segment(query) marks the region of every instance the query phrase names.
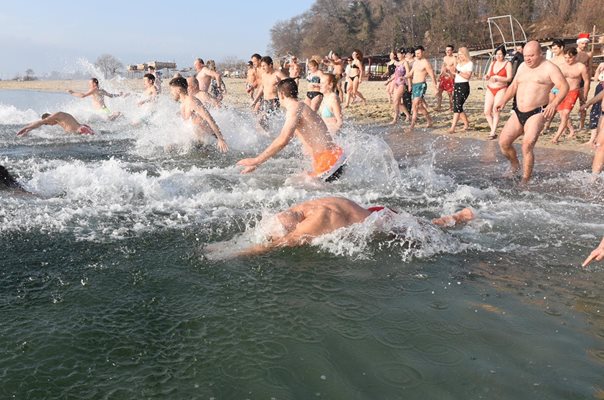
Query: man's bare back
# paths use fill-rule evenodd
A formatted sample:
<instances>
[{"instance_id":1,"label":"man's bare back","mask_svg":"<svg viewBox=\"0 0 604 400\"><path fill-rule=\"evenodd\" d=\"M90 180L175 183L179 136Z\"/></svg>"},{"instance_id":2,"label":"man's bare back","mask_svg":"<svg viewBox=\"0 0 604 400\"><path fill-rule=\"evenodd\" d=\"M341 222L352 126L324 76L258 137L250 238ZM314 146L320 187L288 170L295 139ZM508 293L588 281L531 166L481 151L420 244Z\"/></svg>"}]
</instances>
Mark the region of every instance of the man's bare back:
<instances>
[{"instance_id":1,"label":"man's bare back","mask_svg":"<svg viewBox=\"0 0 604 400\"><path fill-rule=\"evenodd\" d=\"M80 123L70 114L63 112L59 112L52 114L44 114L41 119L30 124L20 130L17 134L19 136L25 136L27 133L44 125L48 125L52 126L57 125L61 126L67 133L90 134L94 134L94 131L88 126Z\"/></svg>"}]
</instances>

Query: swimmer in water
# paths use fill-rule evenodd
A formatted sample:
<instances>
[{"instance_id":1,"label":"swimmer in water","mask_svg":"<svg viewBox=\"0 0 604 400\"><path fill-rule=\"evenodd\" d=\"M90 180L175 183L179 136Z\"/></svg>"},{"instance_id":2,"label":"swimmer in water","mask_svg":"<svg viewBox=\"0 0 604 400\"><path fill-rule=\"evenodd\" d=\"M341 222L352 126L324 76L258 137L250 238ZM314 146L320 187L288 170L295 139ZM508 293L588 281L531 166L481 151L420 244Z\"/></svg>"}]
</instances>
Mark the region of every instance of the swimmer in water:
<instances>
[{"instance_id":1,"label":"swimmer in water","mask_svg":"<svg viewBox=\"0 0 604 400\"><path fill-rule=\"evenodd\" d=\"M104 100L105 96L113 98L116 97L124 96L124 93L114 94L110 93L99 87L99 82L97 78L91 78L89 81L89 90L84 93L76 92L72 90L67 90L68 93L76 97L83 98L90 96L92 96L94 107L108 118L111 122L120 116L121 116L121 112L112 113L107 107Z\"/></svg>"},{"instance_id":2,"label":"swimmer in water","mask_svg":"<svg viewBox=\"0 0 604 400\"><path fill-rule=\"evenodd\" d=\"M362 222L374 212L387 211L395 214L397 213L384 207L373 207L365 208L348 199L340 197L326 197L303 202L295 205L275 216L278 222L269 233L268 242L254 246L240 253L245 256L262 254L281 247L298 247L308 244L316 237L330 233L338 229ZM456 213L431 220L433 224L440 226L452 226L470 221L476 217L470 208L466 208Z\"/></svg>"},{"instance_id":3,"label":"swimmer in water","mask_svg":"<svg viewBox=\"0 0 604 400\"><path fill-rule=\"evenodd\" d=\"M40 120L31 123L20 130L17 134L17 136L24 136L31 131L45 125L58 125L62 127L65 132L86 135L91 135L95 134L91 127L85 124L81 124L70 114L63 112L59 112L52 114L46 113L42 115Z\"/></svg>"},{"instance_id":4,"label":"swimmer in water","mask_svg":"<svg viewBox=\"0 0 604 400\"><path fill-rule=\"evenodd\" d=\"M228 146L219 128L211 115L200 100L194 96L188 94L188 84L186 78L180 77L172 79L169 83L171 96L174 100L181 103L181 116L186 121L191 120L195 127L195 131L201 143L206 143L212 135L217 139L217 148L223 153L228 151Z\"/></svg>"},{"instance_id":5,"label":"swimmer in water","mask_svg":"<svg viewBox=\"0 0 604 400\"><path fill-rule=\"evenodd\" d=\"M329 182L337 180L343 172L346 157L343 151L334 141L321 117L302 101L298 100L298 87L292 77L279 81L276 90L277 100L286 110L286 120L279 135L262 153L255 157L240 160L237 165L245 167L242 171L243 174L252 172L259 166L277 154L297 135L306 151L312 158L313 169L310 176Z\"/></svg>"},{"instance_id":6,"label":"swimmer in water","mask_svg":"<svg viewBox=\"0 0 604 400\"><path fill-rule=\"evenodd\" d=\"M582 265L582 267L586 267L587 266L594 260L598 261L602 261L604 258L604 237L597 248L593 250L590 254L584 261Z\"/></svg>"}]
</instances>

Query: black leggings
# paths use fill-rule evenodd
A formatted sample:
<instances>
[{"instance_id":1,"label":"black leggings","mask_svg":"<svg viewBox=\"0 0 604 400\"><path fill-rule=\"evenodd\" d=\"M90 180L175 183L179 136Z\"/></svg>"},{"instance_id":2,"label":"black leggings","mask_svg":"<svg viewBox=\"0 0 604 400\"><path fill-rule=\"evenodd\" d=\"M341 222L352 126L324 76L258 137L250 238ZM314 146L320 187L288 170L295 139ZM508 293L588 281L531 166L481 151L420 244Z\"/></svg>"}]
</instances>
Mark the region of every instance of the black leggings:
<instances>
[{"instance_id":1,"label":"black leggings","mask_svg":"<svg viewBox=\"0 0 604 400\"><path fill-rule=\"evenodd\" d=\"M469 82L464 82L460 83L454 83L453 102L453 113L460 113L464 112L463 106L469 96L470 92L470 87Z\"/></svg>"}]
</instances>

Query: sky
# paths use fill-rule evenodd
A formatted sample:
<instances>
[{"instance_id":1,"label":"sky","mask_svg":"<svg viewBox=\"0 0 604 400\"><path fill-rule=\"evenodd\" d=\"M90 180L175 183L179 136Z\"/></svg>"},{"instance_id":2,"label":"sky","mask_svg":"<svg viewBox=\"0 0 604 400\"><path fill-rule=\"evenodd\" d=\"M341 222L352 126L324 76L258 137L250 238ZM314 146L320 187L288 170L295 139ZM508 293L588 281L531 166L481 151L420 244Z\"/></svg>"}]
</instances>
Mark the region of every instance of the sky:
<instances>
[{"instance_id":1,"label":"sky","mask_svg":"<svg viewBox=\"0 0 604 400\"><path fill-rule=\"evenodd\" d=\"M265 0L245 1L203 0L165 1L151 0L147 1L131 0L76 1L58 0L49 1L31 0L2 2L0 6L0 79L10 79L30 68L39 76L52 71L72 72L78 69L78 60L84 58L93 63L100 54L108 53L116 57L125 65L142 63L150 61L175 61L179 68L191 66L194 58L222 60L226 57L235 57L246 60L254 53L265 54L270 41L270 30L277 21L287 20L308 10L315 0L275 1Z\"/></svg>"}]
</instances>

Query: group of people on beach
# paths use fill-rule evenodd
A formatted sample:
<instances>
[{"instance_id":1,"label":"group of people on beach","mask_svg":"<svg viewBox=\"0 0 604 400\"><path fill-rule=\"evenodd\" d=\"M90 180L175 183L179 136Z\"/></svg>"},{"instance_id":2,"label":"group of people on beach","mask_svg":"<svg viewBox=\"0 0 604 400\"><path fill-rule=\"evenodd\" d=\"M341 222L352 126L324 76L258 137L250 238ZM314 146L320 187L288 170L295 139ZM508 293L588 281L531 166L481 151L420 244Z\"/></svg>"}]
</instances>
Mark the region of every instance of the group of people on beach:
<instances>
[{"instance_id":1,"label":"group of people on beach","mask_svg":"<svg viewBox=\"0 0 604 400\"><path fill-rule=\"evenodd\" d=\"M342 110L355 101L367 102L359 89L365 73L362 53L355 49L350 60L345 60L335 53L331 53L321 61L309 60L306 78L309 88L303 101L298 99L302 69L294 56L280 68L275 68L271 57L255 54L251 57L247 77L246 90L261 129L268 131L270 118L283 107L286 119L279 133L268 147L255 157L243 159L237 162L243 173L250 173L282 150L297 135L312 163L311 178L329 182L339 179L345 168L348 157L334 139L342 125ZM522 183L529 183L534 163L533 149L541 133L557 112L561 114L561 124L555 142L569 125L568 114L579 98L582 112L590 105L601 104L604 93L601 81L598 95L587 101L591 77L591 53L572 47L564 50L564 63L559 60L561 43L555 42L557 60L547 61L538 42L532 41L518 47L513 61L506 60L506 48L497 48L486 75L485 115L491 128L490 138L495 138L500 114L507 103L513 99L512 113L499 134L499 147L511 165L512 175L522 170ZM467 130L469 123L463 107L470 93L470 81L474 68L468 49L462 46L455 55L453 46L447 47L438 80L422 46L391 53L390 76L386 83L393 110L392 124L397 124L401 113L410 121L410 131L416 126L419 113L425 117L429 128L433 124L425 97L430 77L440 106L443 92L450 94L450 110L454 112L450 132L454 132L459 120ZM210 110L219 107L226 90L221 75L199 58L194 61L195 75L186 78L178 74L169 81L171 98L180 103L180 116L194 127L198 140L205 145L214 140L219 151L226 152L229 148ZM296 205L278 216L285 228L282 238L263 248L268 249L278 245L300 245L317 236L360 221L366 217L367 210L348 200L339 198L325 198ZM94 134L94 129L64 112L43 115L41 120L31 123L17 133L21 136L43 125L59 125L68 133ZM105 97L125 96L125 93L112 94L100 88L97 78L91 78L88 92L68 92L78 98L91 97L95 108L109 120L116 120L121 114L111 112L105 104ZM139 105L154 104L162 89L153 70L143 76L144 93ZM597 175L604 164L604 133L600 122L590 141L596 149L592 170ZM466 222L474 217L470 209L443 219L448 223ZM522 169L513 142L522 135ZM604 240L592 256L599 261L604 255ZM330 72L323 72L319 64L324 64ZM585 41L581 38L576 42L581 45Z\"/></svg>"}]
</instances>

